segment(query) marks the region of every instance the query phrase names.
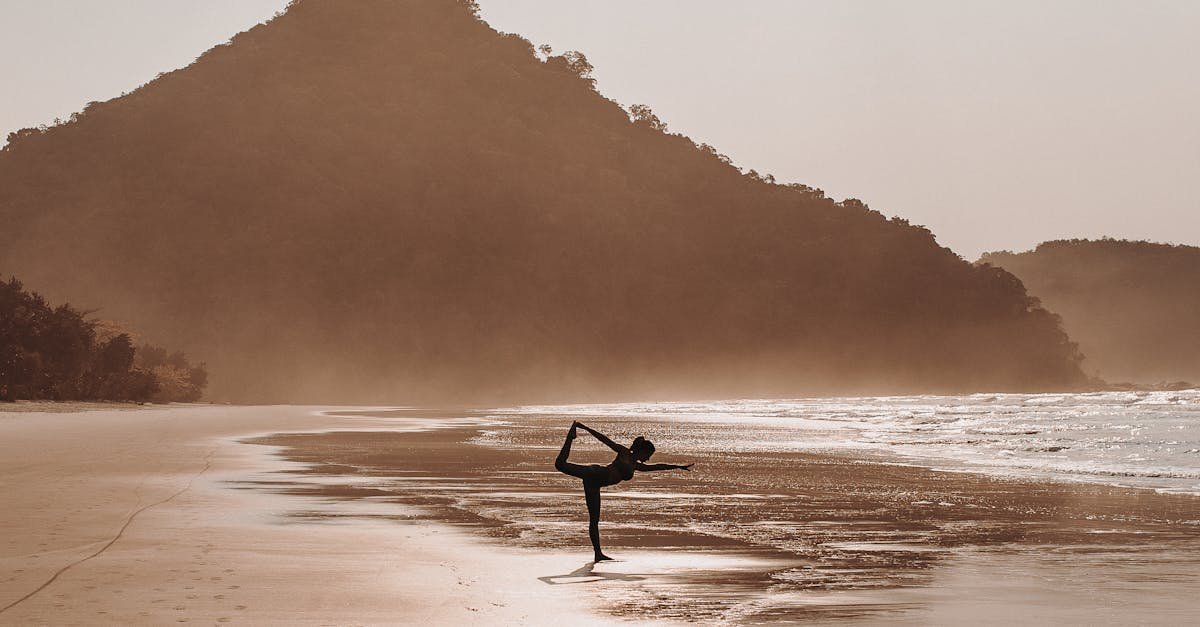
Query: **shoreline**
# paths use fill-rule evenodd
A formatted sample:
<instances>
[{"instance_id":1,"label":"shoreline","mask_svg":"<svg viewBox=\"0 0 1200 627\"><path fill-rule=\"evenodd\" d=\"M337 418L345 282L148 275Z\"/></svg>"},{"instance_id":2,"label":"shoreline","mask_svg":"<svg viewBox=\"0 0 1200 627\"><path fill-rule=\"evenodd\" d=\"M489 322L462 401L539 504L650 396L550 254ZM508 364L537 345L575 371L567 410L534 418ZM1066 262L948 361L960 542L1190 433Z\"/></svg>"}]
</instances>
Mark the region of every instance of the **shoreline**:
<instances>
[{"instance_id":1,"label":"shoreline","mask_svg":"<svg viewBox=\"0 0 1200 627\"><path fill-rule=\"evenodd\" d=\"M358 425L387 428L386 421L350 421L315 415L321 408L205 406L53 413L0 413L0 500L9 512L0 525L0 624L131 624L188 622L262 624L383 624L399 622L520 624L537 621L538 612L550 611L570 623L599 624L579 598L534 587L536 575L553 571L554 555L535 556L484 545L461 530L413 519L407 510L389 506L395 515L376 519L366 516L337 525L290 516L301 505L288 496L240 489L235 485L249 477L273 477L290 466L263 448L239 443L246 435ZM511 580L507 573L526 573L530 577Z\"/></svg>"},{"instance_id":2,"label":"shoreline","mask_svg":"<svg viewBox=\"0 0 1200 627\"><path fill-rule=\"evenodd\" d=\"M0 415L9 414L36 413L71 413L109 411L127 411L168 407L161 405L150 405L131 402L105 401L39 401L19 400L0 403Z\"/></svg>"}]
</instances>

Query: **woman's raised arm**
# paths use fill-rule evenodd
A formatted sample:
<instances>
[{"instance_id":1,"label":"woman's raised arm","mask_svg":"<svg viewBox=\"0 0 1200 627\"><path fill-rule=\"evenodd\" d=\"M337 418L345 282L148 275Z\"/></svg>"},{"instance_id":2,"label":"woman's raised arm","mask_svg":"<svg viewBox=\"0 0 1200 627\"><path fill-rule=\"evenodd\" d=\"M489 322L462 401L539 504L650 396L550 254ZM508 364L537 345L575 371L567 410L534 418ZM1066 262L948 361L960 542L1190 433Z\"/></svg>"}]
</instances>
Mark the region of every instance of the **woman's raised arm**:
<instances>
[{"instance_id":1,"label":"woman's raised arm","mask_svg":"<svg viewBox=\"0 0 1200 627\"><path fill-rule=\"evenodd\" d=\"M575 425L585 430L591 434L614 451L618 453L629 453L629 449L626 447L616 443L603 434L577 421L576 420Z\"/></svg>"}]
</instances>

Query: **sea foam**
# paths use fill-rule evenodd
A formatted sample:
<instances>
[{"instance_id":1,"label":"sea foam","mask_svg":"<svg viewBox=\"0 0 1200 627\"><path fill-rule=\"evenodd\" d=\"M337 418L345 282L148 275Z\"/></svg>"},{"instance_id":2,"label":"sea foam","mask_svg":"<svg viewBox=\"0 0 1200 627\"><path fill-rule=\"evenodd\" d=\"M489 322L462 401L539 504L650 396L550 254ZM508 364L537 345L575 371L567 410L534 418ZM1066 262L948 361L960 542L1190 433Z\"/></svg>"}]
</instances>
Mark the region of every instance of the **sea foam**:
<instances>
[{"instance_id":1,"label":"sea foam","mask_svg":"<svg viewBox=\"0 0 1200 627\"><path fill-rule=\"evenodd\" d=\"M675 444L702 450L822 451L876 455L930 467L1005 475L1094 482L1172 492L1200 494L1200 390L1161 392L1108 392L1065 394L979 394L959 396L906 396L637 403L521 407L495 410L496 415L544 414L601 419L634 418L662 422Z\"/></svg>"}]
</instances>

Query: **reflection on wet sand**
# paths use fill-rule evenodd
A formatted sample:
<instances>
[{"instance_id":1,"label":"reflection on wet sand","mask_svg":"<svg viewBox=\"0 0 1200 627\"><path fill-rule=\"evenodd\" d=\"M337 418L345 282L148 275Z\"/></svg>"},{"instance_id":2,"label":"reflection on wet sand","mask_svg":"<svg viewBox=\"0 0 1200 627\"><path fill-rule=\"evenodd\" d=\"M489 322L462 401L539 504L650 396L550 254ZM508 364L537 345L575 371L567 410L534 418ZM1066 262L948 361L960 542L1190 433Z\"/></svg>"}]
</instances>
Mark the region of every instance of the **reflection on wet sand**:
<instances>
[{"instance_id":1,"label":"reflection on wet sand","mask_svg":"<svg viewBox=\"0 0 1200 627\"><path fill-rule=\"evenodd\" d=\"M577 569L562 575L555 575L538 577L539 580L551 585L578 584L583 583L593 583L603 581L623 581L627 582L644 581L647 577L646 575L615 572L609 572L608 564L589 561Z\"/></svg>"},{"instance_id":2,"label":"reflection on wet sand","mask_svg":"<svg viewBox=\"0 0 1200 627\"><path fill-rule=\"evenodd\" d=\"M547 585L586 585L615 616L748 622L783 619L966 620L979 607L995 607L997 618L1045 617L1091 620L1167 620L1200 610L1189 592L1200 580L1200 498L1098 486L1014 481L800 452L739 452L667 445L664 462L697 461L694 473L639 475L628 487L604 490L602 534L617 563L572 565L538 578ZM274 435L254 442L280 446L288 458L305 464L284 482L277 476L245 487L307 495L323 507L297 505L296 515L322 517L393 516L398 520L431 519L466 526L497 541L532 549L578 547L580 561L588 556L586 512L575 481L552 470L553 457L569 419L527 416L511 426L463 422L452 428L421 432L338 432ZM671 443L670 432L687 426L654 424L647 420L611 418L604 427L615 434L655 433L654 440ZM579 455L606 462L607 449L579 446Z\"/></svg>"}]
</instances>

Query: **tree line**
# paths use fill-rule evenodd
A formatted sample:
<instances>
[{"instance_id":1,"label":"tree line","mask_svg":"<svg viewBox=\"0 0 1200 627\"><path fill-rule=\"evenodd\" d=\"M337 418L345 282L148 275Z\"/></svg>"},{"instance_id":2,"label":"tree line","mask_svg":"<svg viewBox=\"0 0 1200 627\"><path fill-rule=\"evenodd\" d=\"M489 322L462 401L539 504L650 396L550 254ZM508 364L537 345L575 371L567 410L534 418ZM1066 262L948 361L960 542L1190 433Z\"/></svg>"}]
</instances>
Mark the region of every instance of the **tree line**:
<instances>
[{"instance_id":1,"label":"tree line","mask_svg":"<svg viewBox=\"0 0 1200 627\"><path fill-rule=\"evenodd\" d=\"M147 343L136 344L131 334L90 317L89 313L65 304L54 306L38 293L29 291L14 277L0 283L0 401L33 400L96 400L146 402L193 402L199 400L207 383L208 374L203 363L193 365L182 352L171 352Z\"/></svg>"}]
</instances>

